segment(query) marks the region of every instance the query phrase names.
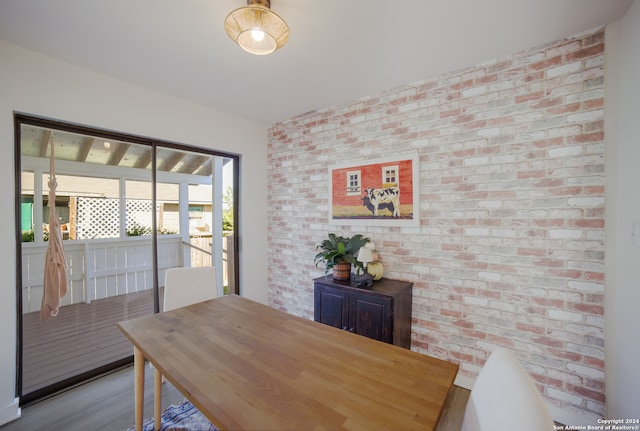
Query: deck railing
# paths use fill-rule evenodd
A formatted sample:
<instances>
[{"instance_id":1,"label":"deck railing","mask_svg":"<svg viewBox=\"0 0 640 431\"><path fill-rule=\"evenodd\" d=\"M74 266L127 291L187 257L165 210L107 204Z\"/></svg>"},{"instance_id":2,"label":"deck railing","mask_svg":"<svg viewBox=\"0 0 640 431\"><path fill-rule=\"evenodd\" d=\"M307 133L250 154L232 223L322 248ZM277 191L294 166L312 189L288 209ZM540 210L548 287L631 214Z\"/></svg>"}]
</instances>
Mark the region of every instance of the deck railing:
<instances>
[{"instance_id":1,"label":"deck railing","mask_svg":"<svg viewBox=\"0 0 640 431\"><path fill-rule=\"evenodd\" d=\"M83 303L89 303L94 300L152 289L153 285L152 242L151 238L146 236L135 236L122 239L100 239L65 241L64 245L67 264L68 292L62 300L61 306ZM158 281L161 288L164 284L164 273L168 268L184 266L184 247L188 248L187 256L191 256L189 264L193 267L211 265L211 236L190 238L190 243L183 242L182 237L178 235L160 235L158 239ZM22 257L23 261L22 288L23 313L40 311L43 289L44 263L47 244L23 243ZM223 281L225 286L229 285L229 275L234 273L228 269L233 267L232 237L228 236L223 239Z\"/></svg>"},{"instance_id":2,"label":"deck railing","mask_svg":"<svg viewBox=\"0 0 640 431\"><path fill-rule=\"evenodd\" d=\"M124 294L153 289L152 241L150 237L128 237L123 239L103 239L68 241L64 244L67 263L68 292L62 300L61 305L71 305ZM23 261L22 286L23 314L40 310L43 288L44 261L47 245L38 245L31 243L23 243ZM158 238L158 261L159 283L162 287L164 276L164 271L169 268L183 266L182 249L182 238L178 235L164 235Z\"/></svg>"}]
</instances>

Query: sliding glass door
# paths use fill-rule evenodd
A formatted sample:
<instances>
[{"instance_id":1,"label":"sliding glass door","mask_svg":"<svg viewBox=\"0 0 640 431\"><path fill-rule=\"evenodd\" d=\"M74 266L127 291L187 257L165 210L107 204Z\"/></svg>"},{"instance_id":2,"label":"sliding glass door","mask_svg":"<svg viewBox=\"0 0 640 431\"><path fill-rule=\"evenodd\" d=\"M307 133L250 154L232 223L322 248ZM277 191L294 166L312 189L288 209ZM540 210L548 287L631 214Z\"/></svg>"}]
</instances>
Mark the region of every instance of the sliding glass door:
<instances>
[{"instance_id":1,"label":"sliding glass door","mask_svg":"<svg viewBox=\"0 0 640 431\"><path fill-rule=\"evenodd\" d=\"M16 211L18 247L18 292L19 362L17 395L26 403L105 371L128 363L131 359L131 346L116 328L116 322L157 312L161 307L164 272L171 267L212 265L223 270L217 271L219 292L237 292L238 259L234 251L237 225L232 197L237 193L237 156L20 115L16 115ZM48 312L53 288L44 282L47 251L60 231L66 264L67 291L53 313ZM53 178L57 184L54 197L50 200L50 183Z\"/></svg>"}]
</instances>

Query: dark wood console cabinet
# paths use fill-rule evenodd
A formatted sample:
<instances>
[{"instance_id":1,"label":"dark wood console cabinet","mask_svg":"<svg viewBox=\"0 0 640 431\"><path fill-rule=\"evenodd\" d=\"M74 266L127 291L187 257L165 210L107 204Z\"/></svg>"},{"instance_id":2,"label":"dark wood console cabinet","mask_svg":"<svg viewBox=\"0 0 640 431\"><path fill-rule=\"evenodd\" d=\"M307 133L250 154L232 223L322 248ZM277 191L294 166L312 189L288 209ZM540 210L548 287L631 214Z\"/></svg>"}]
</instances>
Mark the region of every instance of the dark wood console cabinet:
<instances>
[{"instance_id":1,"label":"dark wood console cabinet","mask_svg":"<svg viewBox=\"0 0 640 431\"><path fill-rule=\"evenodd\" d=\"M356 287L348 280L335 280L330 277L314 278L314 320L322 323L388 343L410 349L411 338L412 282L386 279L375 281L371 287Z\"/></svg>"}]
</instances>

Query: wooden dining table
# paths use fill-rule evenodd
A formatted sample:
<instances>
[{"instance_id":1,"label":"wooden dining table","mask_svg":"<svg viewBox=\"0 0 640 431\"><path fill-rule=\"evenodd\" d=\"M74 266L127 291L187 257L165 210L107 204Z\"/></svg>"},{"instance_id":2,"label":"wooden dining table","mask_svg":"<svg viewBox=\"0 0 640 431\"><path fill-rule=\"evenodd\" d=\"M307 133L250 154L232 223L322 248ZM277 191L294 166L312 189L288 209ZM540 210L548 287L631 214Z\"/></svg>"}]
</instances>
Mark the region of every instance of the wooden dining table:
<instances>
[{"instance_id":1,"label":"wooden dining table","mask_svg":"<svg viewBox=\"0 0 640 431\"><path fill-rule=\"evenodd\" d=\"M183 308L118 323L119 327L134 345L136 429L141 430L143 419L144 375L146 359L156 368L154 417L159 426L161 390L160 374L164 375L210 421L221 430L394 430L435 430L458 370L457 364L371 339L283 312L257 302L235 295L229 295Z\"/></svg>"}]
</instances>

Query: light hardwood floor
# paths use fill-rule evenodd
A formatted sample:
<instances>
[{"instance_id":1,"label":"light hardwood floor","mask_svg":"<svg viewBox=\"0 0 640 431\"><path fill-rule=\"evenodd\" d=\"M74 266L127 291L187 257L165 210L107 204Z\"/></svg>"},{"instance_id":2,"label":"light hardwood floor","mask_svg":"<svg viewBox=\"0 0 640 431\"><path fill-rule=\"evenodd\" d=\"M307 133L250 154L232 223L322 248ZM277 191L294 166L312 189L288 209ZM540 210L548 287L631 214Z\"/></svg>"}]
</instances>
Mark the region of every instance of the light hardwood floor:
<instances>
[{"instance_id":1,"label":"light hardwood floor","mask_svg":"<svg viewBox=\"0 0 640 431\"><path fill-rule=\"evenodd\" d=\"M134 423L133 367L127 367L71 389L22 409L22 418L0 427L0 431L18 431L53 430L76 431L96 430L113 431L125 431ZM470 392L464 388L454 387L444 411L439 425L436 431L460 431L465 408ZM153 415L153 370L147 368L145 390L145 418ZM182 401L185 397L168 382L165 382L163 392L163 408Z\"/></svg>"},{"instance_id":2,"label":"light hardwood floor","mask_svg":"<svg viewBox=\"0 0 640 431\"><path fill-rule=\"evenodd\" d=\"M60 393L56 395L23 408L21 418L0 427L0 431L33 431L37 430L84 431L88 430L125 431L134 424L134 386L133 367L127 367ZM145 418L153 415L153 370L147 367L145 375ZM163 408L183 400L184 396L168 382L163 386Z\"/></svg>"}]
</instances>

